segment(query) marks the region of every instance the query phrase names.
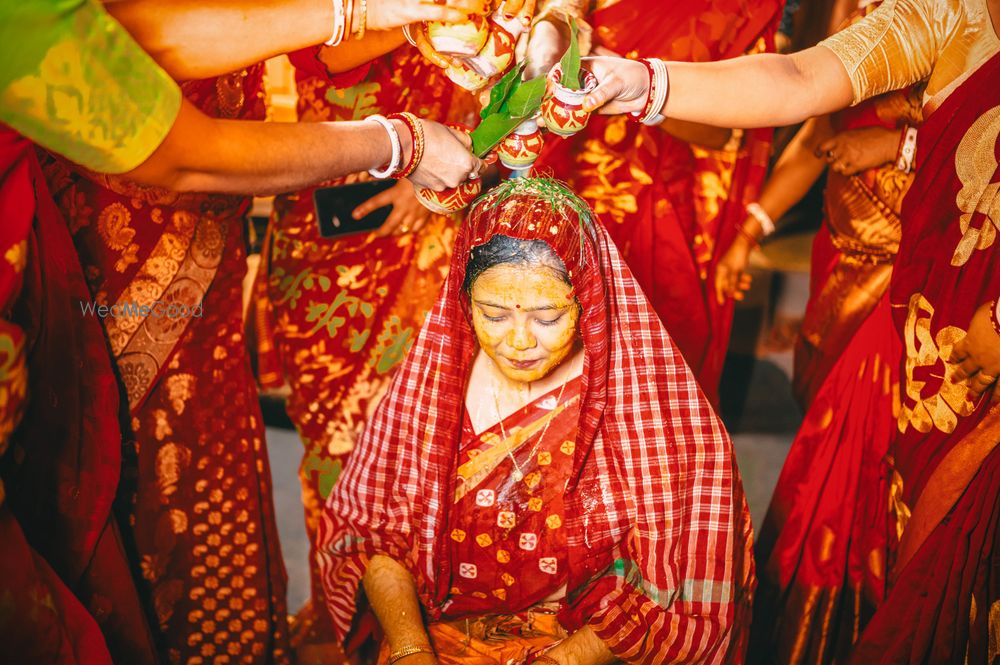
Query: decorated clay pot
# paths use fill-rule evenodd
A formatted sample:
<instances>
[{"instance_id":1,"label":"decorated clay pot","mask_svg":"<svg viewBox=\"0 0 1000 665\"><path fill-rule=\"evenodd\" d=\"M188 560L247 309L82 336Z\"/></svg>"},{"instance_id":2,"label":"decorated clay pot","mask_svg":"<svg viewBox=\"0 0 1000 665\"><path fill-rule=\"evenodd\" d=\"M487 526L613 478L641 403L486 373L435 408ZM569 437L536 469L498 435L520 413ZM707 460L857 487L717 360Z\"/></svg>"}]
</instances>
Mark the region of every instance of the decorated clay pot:
<instances>
[{"instance_id":1,"label":"decorated clay pot","mask_svg":"<svg viewBox=\"0 0 1000 665\"><path fill-rule=\"evenodd\" d=\"M425 25L426 35L431 45L439 54L451 56L474 56L482 50L490 36L490 26L485 17L478 15L471 15L467 22L455 23L430 22Z\"/></svg>"},{"instance_id":2,"label":"decorated clay pot","mask_svg":"<svg viewBox=\"0 0 1000 665\"><path fill-rule=\"evenodd\" d=\"M501 164L510 170L525 170L531 167L540 155L543 145L543 138L536 121L532 118L523 122L508 136L498 145L497 152Z\"/></svg>"},{"instance_id":3,"label":"decorated clay pot","mask_svg":"<svg viewBox=\"0 0 1000 665\"><path fill-rule=\"evenodd\" d=\"M464 210L481 192L483 182L479 179L465 181L457 187L439 191L426 188L415 188L415 193L419 201L423 206L437 214L450 214ZM448 127L469 133L471 133L471 128L456 123L447 123Z\"/></svg>"},{"instance_id":4,"label":"decorated clay pot","mask_svg":"<svg viewBox=\"0 0 1000 665\"><path fill-rule=\"evenodd\" d=\"M416 188L415 192L420 203L425 207L435 213L446 215L461 211L467 207L481 192L482 184L480 179L475 180L469 180L457 187L438 192L427 188Z\"/></svg>"},{"instance_id":5,"label":"decorated clay pot","mask_svg":"<svg viewBox=\"0 0 1000 665\"><path fill-rule=\"evenodd\" d=\"M467 59L469 66L485 79L490 80L503 76L513 64L515 59L515 47L518 38L529 24L520 16L509 17L498 11L490 18L490 34L483 48L475 55Z\"/></svg>"},{"instance_id":6,"label":"decorated clay pot","mask_svg":"<svg viewBox=\"0 0 1000 665\"><path fill-rule=\"evenodd\" d=\"M563 86L559 81L561 77L561 68L557 65L552 71L550 76L553 88L553 94L543 102L541 110L543 119L548 130L562 137L568 137L580 131L586 127L590 114L582 109L582 104L585 96L597 87L597 79L591 72L581 69L580 76L583 82L583 89L574 90Z\"/></svg>"}]
</instances>

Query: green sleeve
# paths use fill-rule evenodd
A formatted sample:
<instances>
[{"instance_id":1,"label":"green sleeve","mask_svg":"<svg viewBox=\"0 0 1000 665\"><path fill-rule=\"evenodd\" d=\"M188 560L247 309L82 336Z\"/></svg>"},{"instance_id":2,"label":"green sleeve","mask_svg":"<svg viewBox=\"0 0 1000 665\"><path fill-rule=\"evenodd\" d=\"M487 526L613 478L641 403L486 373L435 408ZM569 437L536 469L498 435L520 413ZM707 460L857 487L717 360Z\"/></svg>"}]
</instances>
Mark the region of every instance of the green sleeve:
<instances>
[{"instance_id":1,"label":"green sleeve","mask_svg":"<svg viewBox=\"0 0 1000 665\"><path fill-rule=\"evenodd\" d=\"M95 0L3 0L0 9L0 120L40 145L94 171L119 174L137 167L162 143L177 116L181 101L180 88Z\"/></svg>"}]
</instances>

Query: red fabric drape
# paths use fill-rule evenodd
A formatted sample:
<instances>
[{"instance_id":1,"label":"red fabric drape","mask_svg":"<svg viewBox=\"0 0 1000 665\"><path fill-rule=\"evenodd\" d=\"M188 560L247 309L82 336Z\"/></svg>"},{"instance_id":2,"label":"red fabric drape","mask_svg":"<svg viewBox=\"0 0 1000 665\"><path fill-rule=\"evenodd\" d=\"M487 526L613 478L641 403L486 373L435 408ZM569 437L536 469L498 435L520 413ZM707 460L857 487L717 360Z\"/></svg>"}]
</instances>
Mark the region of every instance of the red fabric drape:
<instances>
[{"instance_id":1,"label":"red fabric drape","mask_svg":"<svg viewBox=\"0 0 1000 665\"><path fill-rule=\"evenodd\" d=\"M887 480L893 505L891 534L903 534L898 553L903 558L893 564L891 589L859 645L853 663L987 662L991 627L998 590L996 537L1000 495L996 489L1000 419L986 397L972 402L965 386L953 383L951 366L945 363L953 344L963 336L976 309L1000 296L1000 243L996 243L1000 140L1000 58L997 54L971 74L925 122L920 131L917 159L918 171L902 211L903 236L890 290L896 323L905 344L903 407L898 421L901 432L890 450L892 463ZM962 450L960 464L949 453ZM890 553L898 547L894 538L890 538Z\"/></svg>"},{"instance_id":2,"label":"red fabric drape","mask_svg":"<svg viewBox=\"0 0 1000 665\"><path fill-rule=\"evenodd\" d=\"M118 485L121 449L118 390L100 323L80 309L90 298L71 238L47 188L32 145L9 129L0 127L0 215L5 220L0 247L6 260L0 266L0 297L5 311L0 338L3 360L0 376L3 406L1 451L11 446L2 462L1 527L4 533L0 562L5 611L0 614L0 635L4 657L19 663L111 663L111 656L137 664L154 662L147 631L111 510Z\"/></svg>"}]
</instances>

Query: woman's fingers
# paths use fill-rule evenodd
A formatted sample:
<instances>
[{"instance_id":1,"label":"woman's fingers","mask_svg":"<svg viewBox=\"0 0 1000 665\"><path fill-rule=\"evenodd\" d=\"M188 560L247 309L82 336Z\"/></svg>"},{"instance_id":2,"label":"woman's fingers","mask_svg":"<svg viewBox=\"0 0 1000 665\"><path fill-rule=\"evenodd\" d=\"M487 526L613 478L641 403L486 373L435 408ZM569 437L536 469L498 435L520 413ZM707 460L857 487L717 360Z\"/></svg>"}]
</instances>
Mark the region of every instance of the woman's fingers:
<instances>
[{"instance_id":1,"label":"woman's fingers","mask_svg":"<svg viewBox=\"0 0 1000 665\"><path fill-rule=\"evenodd\" d=\"M969 384L971 391L978 395L982 394L997 381L997 377L991 376L980 371L970 379Z\"/></svg>"},{"instance_id":2,"label":"woman's fingers","mask_svg":"<svg viewBox=\"0 0 1000 665\"><path fill-rule=\"evenodd\" d=\"M394 198L393 188L390 188L372 197L355 208L351 215L355 219L361 219L377 209L384 207L388 205L392 205Z\"/></svg>"}]
</instances>

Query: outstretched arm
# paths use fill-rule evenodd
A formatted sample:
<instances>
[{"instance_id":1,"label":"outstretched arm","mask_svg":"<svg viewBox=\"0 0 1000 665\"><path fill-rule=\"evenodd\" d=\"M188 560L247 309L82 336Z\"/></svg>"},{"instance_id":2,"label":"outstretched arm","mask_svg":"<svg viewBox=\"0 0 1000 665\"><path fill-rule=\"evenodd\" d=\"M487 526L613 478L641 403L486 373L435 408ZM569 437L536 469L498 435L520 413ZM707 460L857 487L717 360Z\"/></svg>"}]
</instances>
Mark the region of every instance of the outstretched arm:
<instances>
[{"instance_id":1,"label":"outstretched arm","mask_svg":"<svg viewBox=\"0 0 1000 665\"><path fill-rule=\"evenodd\" d=\"M882 93L910 85L930 76L943 45L967 18L959 3L943 3L936 0L886 0L876 11L812 48L790 55L760 54L711 63L668 62L669 94L660 112L669 117L718 126L746 128L794 124L813 116L824 115ZM601 83L585 101L584 107L607 113L643 112L650 80L643 64L612 58L594 58L587 63Z\"/></svg>"},{"instance_id":2,"label":"outstretched arm","mask_svg":"<svg viewBox=\"0 0 1000 665\"><path fill-rule=\"evenodd\" d=\"M319 44L330 38L334 21L333 3L329 0L271 0L265 4L237 0L107 0L105 7L174 79L181 80L205 78L238 70L274 56ZM448 5L436 4L430 0L367 0L368 14L366 26L369 30L386 31L414 22L433 20L458 22L481 6L483 0L449 0ZM375 32L372 42L384 41L386 37ZM359 42L348 42L353 49ZM355 22L361 14L355 11Z\"/></svg>"},{"instance_id":3,"label":"outstretched arm","mask_svg":"<svg viewBox=\"0 0 1000 665\"><path fill-rule=\"evenodd\" d=\"M166 138L149 158L124 176L137 181L183 192L200 191L265 194L296 190L327 179L378 167L391 161L392 150L387 133L381 126L370 122L270 123L209 118L184 99L180 111ZM474 171L481 171L482 163L469 153L467 136L436 123L423 121L426 143L424 158L410 179L419 185L439 190L459 185ZM404 162L408 160L412 147L406 139L408 131L400 121L393 121L404 144Z\"/></svg>"},{"instance_id":4,"label":"outstretched arm","mask_svg":"<svg viewBox=\"0 0 1000 665\"><path fill-rule=\"evenodd\" d=\"M824 115L849 105L853 99L851 82L840 59L828 48L817 46L792 55L759 54L710 63L669 62L670 93L662 112L671 118L723 127L746 128L790 125L818 115ZM646 99L648 76L645 66L639 62L595 56L585 63L602 83L585 99L585 108L609 114L642 112Z\"/></svg>"}]
</instances>

